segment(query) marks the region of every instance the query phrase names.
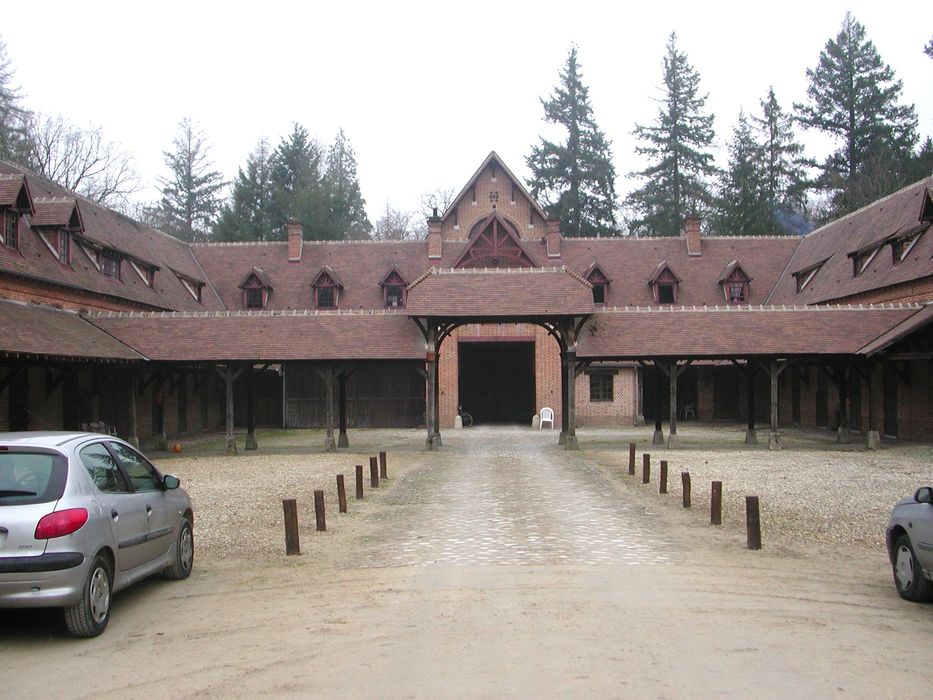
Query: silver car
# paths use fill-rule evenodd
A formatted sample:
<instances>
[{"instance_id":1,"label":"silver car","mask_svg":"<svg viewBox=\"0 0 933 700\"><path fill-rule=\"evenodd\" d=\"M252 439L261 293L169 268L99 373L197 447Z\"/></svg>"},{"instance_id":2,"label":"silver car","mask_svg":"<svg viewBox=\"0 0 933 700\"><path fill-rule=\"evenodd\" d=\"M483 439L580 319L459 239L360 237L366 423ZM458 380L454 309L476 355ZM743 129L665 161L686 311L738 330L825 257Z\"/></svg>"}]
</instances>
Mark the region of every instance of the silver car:
<instances>
[{"instance_id":1,"label":"silver car","mask_svg":"<svg viewBox=\"0 0 933 700\"><path fill-rule=\"evenodd\" d=\"M0 608L63 607L66 626L73 636L90 637L102 634L109 620L112 594L156 572L174 580L188 578L194 561L193 512L190 499L175 476L161 474L139 451L120 439L98 434L61 432L0 433Z\"/></svg>"},{"instance_id":2,"label":"silver car","mask_svg":"<svg viewBox=\"0 0 933 700\"><path fill-rule=\"evenodd\" d=\"M933 487L927 486L917 490L913 497L903 499L894 506L886 533L887 546L893 569L895 586L901 597L913 601L923 601L933 598Z\"/></svg>"}]
</instances>

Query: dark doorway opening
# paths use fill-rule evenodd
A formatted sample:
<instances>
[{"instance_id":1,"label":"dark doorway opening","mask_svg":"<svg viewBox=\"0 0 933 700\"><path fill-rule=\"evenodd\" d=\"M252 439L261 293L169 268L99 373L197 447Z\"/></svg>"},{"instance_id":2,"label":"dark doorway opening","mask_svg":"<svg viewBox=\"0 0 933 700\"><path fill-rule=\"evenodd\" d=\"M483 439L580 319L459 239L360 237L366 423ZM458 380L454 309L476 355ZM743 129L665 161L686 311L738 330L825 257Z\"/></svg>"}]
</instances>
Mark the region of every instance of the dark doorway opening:
<instances>
[{"instance_id":1,"label":"dark doorway opening","mask_svg":"<svg viewBox=\"0 0 933 700\"><path fill-rule=\"evenodd\" d=\"M654 421L660 408L662 421L667 422L670 416L670 379L663 371L659 373L652 368L643 372L643 398L644 416L647 421ZM690 406L692 410L692 416L695 420L698 393L696 368L691 366L684 370L678 380L677 415L680 420L684 420L685 406ZM660 374L660 404L656 406L656 377Z\"/></svg>"},{"instance_id":2,"label":"dark doorway opening","mask_svg":"<svg viewBox=\"0 0 933 700\"><path fill-rule=\"evenodd\" d=\"M473 416L475 424L527 424L535 412L534 342L460 342L458 346L459 358L459 391L460 403L464 410Z\"/></svg>"}]
</instances>

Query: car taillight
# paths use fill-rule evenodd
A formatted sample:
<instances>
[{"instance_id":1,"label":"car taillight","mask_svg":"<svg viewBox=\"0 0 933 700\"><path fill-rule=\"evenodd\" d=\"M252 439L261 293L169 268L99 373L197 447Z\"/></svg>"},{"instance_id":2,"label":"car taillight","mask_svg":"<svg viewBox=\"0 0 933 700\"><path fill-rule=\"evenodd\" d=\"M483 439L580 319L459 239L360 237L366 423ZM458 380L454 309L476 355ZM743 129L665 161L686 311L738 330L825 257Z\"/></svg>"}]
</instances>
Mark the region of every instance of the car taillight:
<instances>
[{"instance_id":1,"label":"car taillight","mask_svg":"<svg viewBox=\"0 0 933 700\"><path fill-rule=\"evenodd\" d=\"M73 533L80 529L88 520L88 511L83 508L74 508L51 513L41 518L37 525L34 538L38 540L55 538L65 536Z\"/></svg>"}]
</instances>

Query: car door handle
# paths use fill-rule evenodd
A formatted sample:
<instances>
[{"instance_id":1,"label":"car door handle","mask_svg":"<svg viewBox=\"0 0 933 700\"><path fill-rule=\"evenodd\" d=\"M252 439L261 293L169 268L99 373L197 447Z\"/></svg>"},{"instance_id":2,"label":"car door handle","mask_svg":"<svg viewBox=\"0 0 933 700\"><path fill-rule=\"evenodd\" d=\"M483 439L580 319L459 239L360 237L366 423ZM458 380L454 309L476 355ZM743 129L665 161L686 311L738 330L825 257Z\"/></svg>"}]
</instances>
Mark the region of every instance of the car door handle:
<instances>
[{"instance_id":1,"label":"car door handle","mask_svg":"<svg viewBox=\"0 0 933 700\"><path fill-rule=\"evenodd\" d=\"M112 508L110 514L111 512L111 515L112 519L116 521L118 519L119 515L117 510Z\"/></svg>"}]
</instances>

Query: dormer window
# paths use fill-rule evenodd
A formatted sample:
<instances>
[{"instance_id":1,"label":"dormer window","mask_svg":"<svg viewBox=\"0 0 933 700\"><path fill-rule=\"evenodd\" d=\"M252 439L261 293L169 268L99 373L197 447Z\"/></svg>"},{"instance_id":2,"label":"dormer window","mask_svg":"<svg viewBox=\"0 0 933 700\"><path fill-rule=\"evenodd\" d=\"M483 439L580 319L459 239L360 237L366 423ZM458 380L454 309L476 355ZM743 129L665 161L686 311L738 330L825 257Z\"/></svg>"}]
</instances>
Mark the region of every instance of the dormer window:
<instances>
[{"instance_id":1,"label":"dormer window","mask_svg":"<svg viewBox=\"0 0 933 700\"><path fill-rule=\"evenodd\" d=\"M874 259L880 249L880 245L873 248L854 252L849 254L853 264L853 276L856 277L861 275L867 268Z\"/></svg>"},{"instance_id":2,"label":"dormer window","mask_svg":"<svg viewBox=\"0 0 933 700\"><path fill-rule=\"evenodd\" d=\"M404 308L407 297L407 282L395 268L386 275L380 283L383 291L383 302L384 308L390 309L395 308Z\"/></svg>"},{"instance_id":3,"label":"dormer window","mask_svg":"<svg viewBox=\"0 0 933 700\"><path fill-rule=\"evenodd\" d=\"M196 301L201 302L202 300L202 290L204 283L187 277L175 271L176 276L188 292Z\"/></svg>"},{"instance_id":4,"label":"dormer window","mask_svg":"<svg viewBox=\"0 0 933 700\"><path fill-rule=\"evenodd\" d=\"M99 253L99 262L100 270L103 275L117 280L121 279L121 258L113 252L104 250Z\"/></svg>"},{"instance_id":5,"label":"dormer window","mask_svg":"<svg viewBox=\"0 0 933 700\"><path fill-rule=\"evenodd\" d=\"M799 293L805 289L812 281L821 268L825 261L821 261L820 263L803 269L797 272L792 273L795 279L797 293Z\"/></svg>"},{"instance_id":6,"label":"dormer window","mask_svg":"<svg viewBox=\"0 0 933 700\"><path fill-rule=\"evenodd\" d=\"M592 294L594 304L606 304L607 288L611 280L603 272L595 262L594 262L587 271L584 277L592 286Z\"/></svg>"},{"instance_id":7,"label":"dormer window","mask_svg":"<svg viewBox=\"0 0 933 700\"><path fill-rule=\"evenodd\" d=\"M732 304L748 303L749 295L749 286L751 279L745 272L740 265L737 260L733 260L726 267L720 276L718 281L722 288L726 302Z\"/></svg>"},{"instance_id":8,"label":"dormer window","mask_svg":"<svg viewBox=\"0 0 933 700\"><path fill-rule=\"evenodd\" d=\"M312 284L312 297L313 305L318 309L332 309L337 308L339 301L339 292L343 287L337 275L333 269L325 265L315 278Z\"/></svg>"},{"instance_id":9,"label":"dormer window","mask_svg":"<svg viewBox=\"0 0 933 700\"><path fill-rule=\"evenodd\" d=\"M891 242L892 254L892 260L894 264L901 262L906 258L922 234L922 231L914 234L895 239Z\"/></svg>"},{"instance_id":10,"label":"dormer window","mask_svg":"<svg viewBox=\"0 0 933 700\"><path fill-rule=\"evenodd\" d=\"M10 210L3 211L3 219L2 240L0 240L5 248L18 249L18 238L19 216L17 212Z\"/></svg>"},{"instance_id":11,"label":"dormer window","mask_svg":"<svg viewBox=\"0 0 933 700\"><path fill-rule=\"evenodd\" d=\"M63 229L58 231L58 237L56 249L59 261L65 264L70 263L71 240L71 236L69 232Z\"/></svg>"},{"instance_id":12,"label":"dormer window","mask_svg":"<svg viewBox=\"0 0 933 700\"><path fill-rule=\"evenodd\" d=\"M654 273L648 283L651 288L654 301L659 304L675 304L677 301L680 280L665 260L657 266Z\"/></svg>"},{"instance_id":13,"label":"dormer window","mask_svg":"<svg viewBox=\"0 0 933 700\"><path fill-rule=\"evenodd\" d=\"M260 310L267 306L273 288L271 283L262 269L254 266L251 270L241 282L239 286L243 291L243 303L245 308L249 310Z\"/></svg>"}]
</instances>

